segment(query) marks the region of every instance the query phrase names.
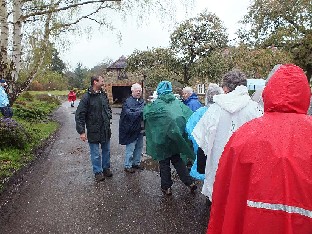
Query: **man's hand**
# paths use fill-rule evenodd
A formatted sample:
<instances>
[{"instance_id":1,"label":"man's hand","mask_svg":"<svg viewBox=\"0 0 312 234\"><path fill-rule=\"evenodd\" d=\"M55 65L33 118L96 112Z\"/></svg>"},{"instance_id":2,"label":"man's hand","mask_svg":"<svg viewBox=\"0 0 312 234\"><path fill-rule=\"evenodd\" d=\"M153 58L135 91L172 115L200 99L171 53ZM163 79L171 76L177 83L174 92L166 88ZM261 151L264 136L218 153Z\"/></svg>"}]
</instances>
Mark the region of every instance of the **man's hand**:
<instances>
[{"instance_id":1,"label":"man's hand","mask_svg":"<svg viewBox=\"0 0 312 234\"><path fill-rule=\"evenodd\" d=\"M81 134L80 135L80 139L85 142L87 139L86 135L87 134L83 133Z\"/></svg>"}]
</instances>

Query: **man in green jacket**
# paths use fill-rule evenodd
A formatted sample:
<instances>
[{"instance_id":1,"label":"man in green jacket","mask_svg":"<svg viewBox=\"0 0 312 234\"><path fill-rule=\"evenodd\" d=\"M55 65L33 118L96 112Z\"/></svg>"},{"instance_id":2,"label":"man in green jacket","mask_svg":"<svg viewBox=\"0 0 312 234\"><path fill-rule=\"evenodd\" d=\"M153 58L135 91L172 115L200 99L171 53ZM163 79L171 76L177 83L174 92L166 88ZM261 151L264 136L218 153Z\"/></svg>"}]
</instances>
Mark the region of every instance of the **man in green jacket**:
<instances>
[{"instance_id":1,"label":"man in green jacket","mask_svg":"<svg viewBox=\"0 0 312 234\"><path fill-rule=\"evenodd\" d=\"M171 187L173 183L171 177L171 171L170 164L173 164L182 182L189 187L191 192L193 192L198 188L190 176L185 164L188 158L193 159L195 158L191 142L188 139L184 130L186 125L187 120L193 113L190 109L175 97L172 92L172 84L168 81L163 81L158 84L157 91L158 96L155 101L144 108L143 117L145 123L146 137L146 146L147 154L151 156L155 160L159 161L161 182L161 189L165 195L172 195Z\"/></svg>"},{"instance_id":2,"label":"man in green jacket","mask_svg":"<svg viewBox=\"0 0 312 234\"><path fill-rule=\"evenodd\" d=\"M77 131L80 135L80 139L84 142L88 140L92 165L96 181L103 181L107 177L111 177L112 173L110 170L110 136L111 138L110 120L112 117L112 113L106 93L101 89L104 85L104 78L100 76L96 77L92 75L91 80L91 86L88 90L82 97L75 114L76 128ZM102 151L100 155L99 147L100 143ZM87 135L85 131L85 126L87 130Z\"/></svg>"}]
</instances>

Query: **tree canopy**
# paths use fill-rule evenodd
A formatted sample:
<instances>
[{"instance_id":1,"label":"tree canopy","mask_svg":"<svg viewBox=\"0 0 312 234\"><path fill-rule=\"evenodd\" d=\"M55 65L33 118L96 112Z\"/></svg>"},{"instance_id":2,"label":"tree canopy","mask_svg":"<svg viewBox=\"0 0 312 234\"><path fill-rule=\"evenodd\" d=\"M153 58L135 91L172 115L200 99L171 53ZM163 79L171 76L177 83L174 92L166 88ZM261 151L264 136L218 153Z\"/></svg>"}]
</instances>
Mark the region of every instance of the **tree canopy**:
<instances>
[{"instance_id":1,"label":"tree canopy","mask_svg":"<svg viewBox=\"0 0 312 234\"><path fill-rule=\"evenodd\" d=\"M77 0L73 1L63 0L56 1L52 0L41 0L37 1L19 0L0 0L0 35L1 71L8 80L8 82L13 92L11 99L14 102L18 95L28 88L31 83L45 63L47 54L51 51L51 46L58 43L63 44L65 42L60 40L60 36L67 33L71 33L77 29L81 21L85 21L94 22L100 26L106 27L111 31L113 28L113 24L110 20L110 15L113 14L123 17L127 14L135 14L138 19L146 12L154 11L158 11L160 15L172 15L173 11L173 4L171 0L129 0L125 1L117 0ZM17 82L22 68L25 75L25 80ZM185 0L179 0L181 3L190 5L191 3Z\"/></svg>"},{"instance_id":2,"label":"tree canopy","mask_svg":"<svg viewBox=\"0 0 312 234\"><path fill-rule=\"evenodd\" d=\"M198 59L206 57L210 55L214 51L226 47L228 40L228 36L222 22L215 14L205 11L198 16L187 20L181 23L174 31L171 35L171 48L181 61L184 67L184 83L188 84L191 77L191 70L195 61Z\"/></svg>"},{"instance_id":3,"label":"tree canopy","mask_svg":"<svg viewBox=\"0 0 312 234\"><path fill-rule=\"evenodd\" d=\"M136 50L128 57L127 62L127 69L132 72L140 73L146 78L145 81L146 86L151 87L156 87L158 82L162 80L168 80L172 81L174 80L178 81L181 76L179 76L181 69L180 65L174 56L172 51L170 49L160 48L156 48L146 51L140 51Z\"/></svg>"},{"instance_id":4,"label":"tree canopy","mask_svg":"<svg viewBox=\"0 0 312 234\"><path fill-rule=\"evenodd\" d=\"M240 39L244 42L259 48L267 48L272 46L289 51L292 55L295 63L303 68L307 73L308 79L310 79L312 74L312 0L255 0L251 5L247 14L242 21L243 26L238 32Z\"/></svg>"}]
</instances>

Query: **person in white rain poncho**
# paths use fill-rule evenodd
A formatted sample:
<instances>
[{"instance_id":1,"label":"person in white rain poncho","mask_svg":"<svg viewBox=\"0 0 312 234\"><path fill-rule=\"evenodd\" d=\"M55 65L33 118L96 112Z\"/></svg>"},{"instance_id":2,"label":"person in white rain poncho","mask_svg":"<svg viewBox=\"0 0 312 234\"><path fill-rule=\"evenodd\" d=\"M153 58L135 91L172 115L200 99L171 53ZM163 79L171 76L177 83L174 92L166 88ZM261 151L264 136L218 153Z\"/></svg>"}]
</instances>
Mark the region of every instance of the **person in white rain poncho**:
<instances>
[{"instance_id":1,"label":"person in white rain poncho","mask_svg":"<svg viewBox=\"0 0 312 234\"><path fill-rule=\"evenodd\" d=\"M213 184L215 179L215 175L218 167L219 160L225 145L232 134L235 131L242 125L247 122L262 115L263 115L263 109L256 103L250 97L246 86L247 82L245 74L238 70L234 70L227 73L223 76L223 80L222 87L224 91L224 94L216 95L213 98L214 104L212 104L194 128L192 134L198 145L204 152L207 157L205 172L205 177L202 192L211 202L212 200Z\"/></svg>"}]
</instances>

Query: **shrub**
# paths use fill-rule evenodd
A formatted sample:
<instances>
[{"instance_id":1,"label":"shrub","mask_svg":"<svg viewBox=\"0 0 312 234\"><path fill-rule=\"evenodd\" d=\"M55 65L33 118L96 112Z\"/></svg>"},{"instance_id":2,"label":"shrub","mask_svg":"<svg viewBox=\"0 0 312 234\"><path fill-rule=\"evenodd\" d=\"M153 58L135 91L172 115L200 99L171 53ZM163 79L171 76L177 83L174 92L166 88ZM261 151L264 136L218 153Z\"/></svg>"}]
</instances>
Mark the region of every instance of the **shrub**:
<instances>
[{"instance_id":1,"label":"shrub","mask_svg":"<svg viewBox=\"0 0 312 234\"><path fill-rule=\"evenodd\" d=\"M60 101L56 97L50 96L46 94L40 94L35 96L35 100L31 102L26 102L18 100L14 103L13 110L14 116L18 117L18 118L30 121L33 121L42 120L46 118L48 114L50 114L59 104L60 106Z\"/></svg>"},{"instance_id":2,"label":"shrub","mask_svg":"<svg viewBox=\"0 0 312 234\"><path fill-rule=\"evenodd\" d=\"M44 118L48 113L44 108L39 108L35 106L30 106L14 105L13 110L14 116L18 117L22 119L32 121L36 120L40 120Z\"/></svg>"},{"instance_id":3,"label":"shrub","mask_svg":"<svg viewBox=\"0 0 312 234\"><path fill-rule=\"evenodd\" d=\"M11 147L22 149L24 148L30 136L26 130L19 124L14 120L10 118L0 118L0 148Z\"/></svg>"},{"instance_id":4,"label":"shrub","mask_svg":"<svg viewBox=\"0 0 312 234\"><path fill-rule=\"evenodd\" d=\"M81 98L83 94L84 94L88 91L86 90L76 90L76 94L77 98Z\"/></svg>"},{"instance_id":5,"label":"shrub","mask_svg":"<svg viewBox=\"0 0 312 234\"><path fill-rule=\"evenodd\" d=\"M36 94L36 99L43 102L52 103L58 105L62 104L61 103L60 100L56 97L51 95L45 94L38 94L37 96Z\"/></svg>"},{"instance_id":6,"label":"shrub","mask_svg":"<svg viewBox=\"0 0 312 234\"><path fill-rule=\"evenodd\" d=\"M40 91L44 90L44 89L43 85L39 82L37 81L33 81L30 85L29 90L36 91Z\"/></svg>"},{"instance_id":7,"label":"shrub","mask_svg":"<svg viewBox=\"0 0 312 234\"><path fill-rule=\"evenodd\" d=\"M32 101L34 100L34 96L30 94L30 93L26 91L27 92L22 93L20 97L21 100Z\"/></svg>"}]
</instances>

